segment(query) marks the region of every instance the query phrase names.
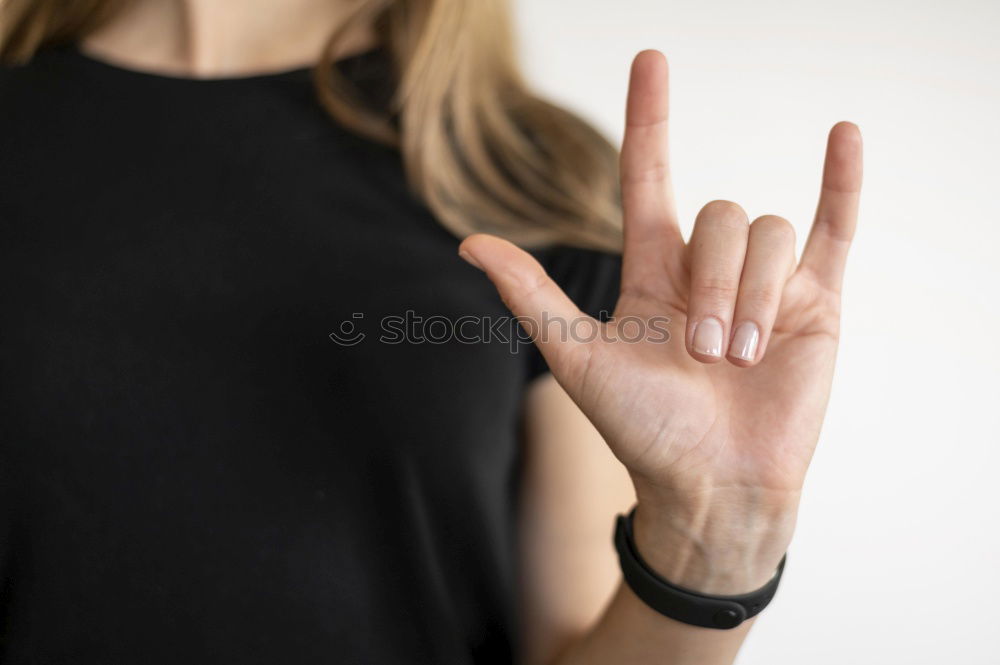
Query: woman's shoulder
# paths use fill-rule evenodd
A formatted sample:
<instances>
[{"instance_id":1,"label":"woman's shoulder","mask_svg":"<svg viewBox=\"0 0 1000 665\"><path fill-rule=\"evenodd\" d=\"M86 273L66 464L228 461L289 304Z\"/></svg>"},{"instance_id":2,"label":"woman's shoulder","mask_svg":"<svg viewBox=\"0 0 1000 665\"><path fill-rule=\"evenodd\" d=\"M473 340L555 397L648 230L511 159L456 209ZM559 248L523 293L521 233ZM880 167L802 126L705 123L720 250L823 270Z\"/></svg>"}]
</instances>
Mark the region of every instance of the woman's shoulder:
<instances>
[{"instance_id":1,"label":"woman's shoulder","mask_svg":"<svg viewBox=\"0 0 1000 665\"><path fill-rule=\"evenodd\" d=\"M61 50L48 50L39 53L26 63L0 65L0 113L7 114L13 112L30 112L34 109L39 110L50 105L59 103L59 94L73 78L71 68L67 67L66 54Z\"/></svg>"},{"instance_id":2,"label":"woman's shoulder","mask_svg":"<svg viewBox=\"0 0 1000 665\"><path fill-rule=\"evenodd\" d=\"M614 311L619 296L622 259L620 254L600 250L564 245L558 245L546 248L531 250L531 254L539 261L550 277L567 295L583 313L600 320L607 320ZM527 379L530 382L548 371L548 365L533 344L526 355Z\"/></svg>"},{"instance_id":3,"label":"woman's shoulder","mask_svg":"<svg viewBox=\"0 0 1000 665\"><path fill-rule=\"evenodd\" d=\"M562 245L558 245L532 251L552 279L560 286L582 311L596 317L604 310L609 314L614 308L620 286L620 277L622 261L620 254L601 250Z\"/></svg>"},{"instance_id":4,"label":"woman's shoulder","mask_svg":"<svg viewBox=\"0 0 1000 665\"><path fill-rule=\"evenodd\" d=\"M6 225L10 220L11 211L25 208L40 191L51 190L65 177L70 177L73 169L66 161L67 145L72 137L86 135L89 128L86 113L80 113L86 97L71 65L62 61L58 53L45 50L24 64L0 66L0 185L3 189L3 200L0 204L0 223Z\"/></svg>"}]
</instances>

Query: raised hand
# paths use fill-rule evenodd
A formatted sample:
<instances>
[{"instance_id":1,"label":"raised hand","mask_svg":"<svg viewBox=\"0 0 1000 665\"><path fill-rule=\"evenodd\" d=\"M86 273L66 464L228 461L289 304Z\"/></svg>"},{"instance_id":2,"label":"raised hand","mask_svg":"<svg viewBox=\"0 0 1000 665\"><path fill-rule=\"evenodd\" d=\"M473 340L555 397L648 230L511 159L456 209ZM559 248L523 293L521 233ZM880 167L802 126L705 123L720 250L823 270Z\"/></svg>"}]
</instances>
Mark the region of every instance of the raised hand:
<instances>
[{"instance_id":1,"label":"raised hand","mask_svg":"<svg viewBox=\"0 0 1000 665\"><path fill-rule=\"evenodd\" d=\"M643 51L632 64L620 169L625 233L621 295L611 322L589 322L605 330L594 342L562 336L558 320L571 321L585 317L528 253L499 238L478 234L464 240L459 253L485 271L514 315L549 324L530 331L559 383L593 423L633 477L639 502L636 523L637 545L651 563L672 581L712 592L745 592L762 584L773 571L791 538L800 489L820 431L828 398L838 342L841 282L848 249L855 227L861 178L861 137L855 125L841 122L830 131L817 214L801 260L796 265L793 227L781 217L763 216L751 222L736 203L713 201L700 210L690 241L685 244L678 227L668 159L668 76L666 59L656 51ZM636 331L622 328L669 317L670 340L649 339L632 343Z\"/></svg>"}]
</instances>

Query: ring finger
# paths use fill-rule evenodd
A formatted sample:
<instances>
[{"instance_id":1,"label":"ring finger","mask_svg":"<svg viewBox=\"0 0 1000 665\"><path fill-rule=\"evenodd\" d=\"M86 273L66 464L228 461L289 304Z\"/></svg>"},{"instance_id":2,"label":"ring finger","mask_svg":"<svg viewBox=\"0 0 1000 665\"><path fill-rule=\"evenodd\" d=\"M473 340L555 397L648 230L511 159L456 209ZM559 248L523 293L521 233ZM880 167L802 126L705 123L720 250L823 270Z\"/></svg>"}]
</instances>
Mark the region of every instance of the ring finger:
<instances>
[{"instance_id":1,"label":"ring finger","mask_svg":"<svg viewBox=\"0 0 1000 665\"><path fill-rule=\"evenodd\" d=\"M732 363L744 367L752 366L762 359L778 311L785 283L795 267L794 253L795 243L794 229L788 221L778 216L766 215L755 220L750 226L746 255L735 308L733 331L727 356Z\"/></svg>"}]
</instances>

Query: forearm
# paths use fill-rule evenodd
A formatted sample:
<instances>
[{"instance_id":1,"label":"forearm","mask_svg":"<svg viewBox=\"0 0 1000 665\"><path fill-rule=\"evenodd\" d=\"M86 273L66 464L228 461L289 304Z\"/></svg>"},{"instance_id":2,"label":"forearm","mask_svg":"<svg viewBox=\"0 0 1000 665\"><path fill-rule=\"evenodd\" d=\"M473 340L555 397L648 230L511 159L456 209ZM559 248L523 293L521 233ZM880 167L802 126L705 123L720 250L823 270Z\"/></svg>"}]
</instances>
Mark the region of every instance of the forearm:
<instances>
[{"instance_id":1,"label":"forearm","mask_svg":"<svg viewBox=\"0 0 1000 665\"><path fill-rule=\"evenodd\" d=\"M773 574L791 536L797 499L783 493L778 497L762 492L753 500L735 500L736 491L714 491L701 502L680 501L640 500L634 522L635 545L649 566L674 584L712 595L734 595L754 590L764 585ZM697 627L673 620L651 609L623 581L599 621L560 655L552 665L578 665L616 663L623 665L694 665L731 664L754 621L748 620L735 629L725 630Z\"/></svg>"},{"instance_id":2,"label":"forearm","mask_svg":"<svg viewBox=\"0 0 1000 665\"><path fill-rule=\"evenodd\" d=\"M735 629L722 631L682 624L657 613L649 608L622 582L607 610L598 623L584 636L569 647L552 665L606 665L611 662L620 665L728 665L733 662L753 620L747 621Z\"/></svg>"}]
</instances>

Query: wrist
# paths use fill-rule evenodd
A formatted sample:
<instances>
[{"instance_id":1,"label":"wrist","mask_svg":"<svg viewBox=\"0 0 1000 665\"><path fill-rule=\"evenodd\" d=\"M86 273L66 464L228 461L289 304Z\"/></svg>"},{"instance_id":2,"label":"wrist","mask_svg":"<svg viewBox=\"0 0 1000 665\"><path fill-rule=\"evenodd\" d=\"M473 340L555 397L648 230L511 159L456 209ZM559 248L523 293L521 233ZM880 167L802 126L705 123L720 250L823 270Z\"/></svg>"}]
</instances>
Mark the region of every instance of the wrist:
<instances>
[{"instance_id":1,"label":"wrist","mask_svg":"<svg viewBox=\"0 0 1000 665\"><path fill-rule=\"evenodd\" d=\"M649 567L671 583L698 592L715 595L735 595L757 590L771 579L791 540L798 506L798 492L775 492L748 488L707 490L683 495L660 488L651 489L636 484L638 502L633 523L635 546Z\"/></svg>"}]
</instances>

